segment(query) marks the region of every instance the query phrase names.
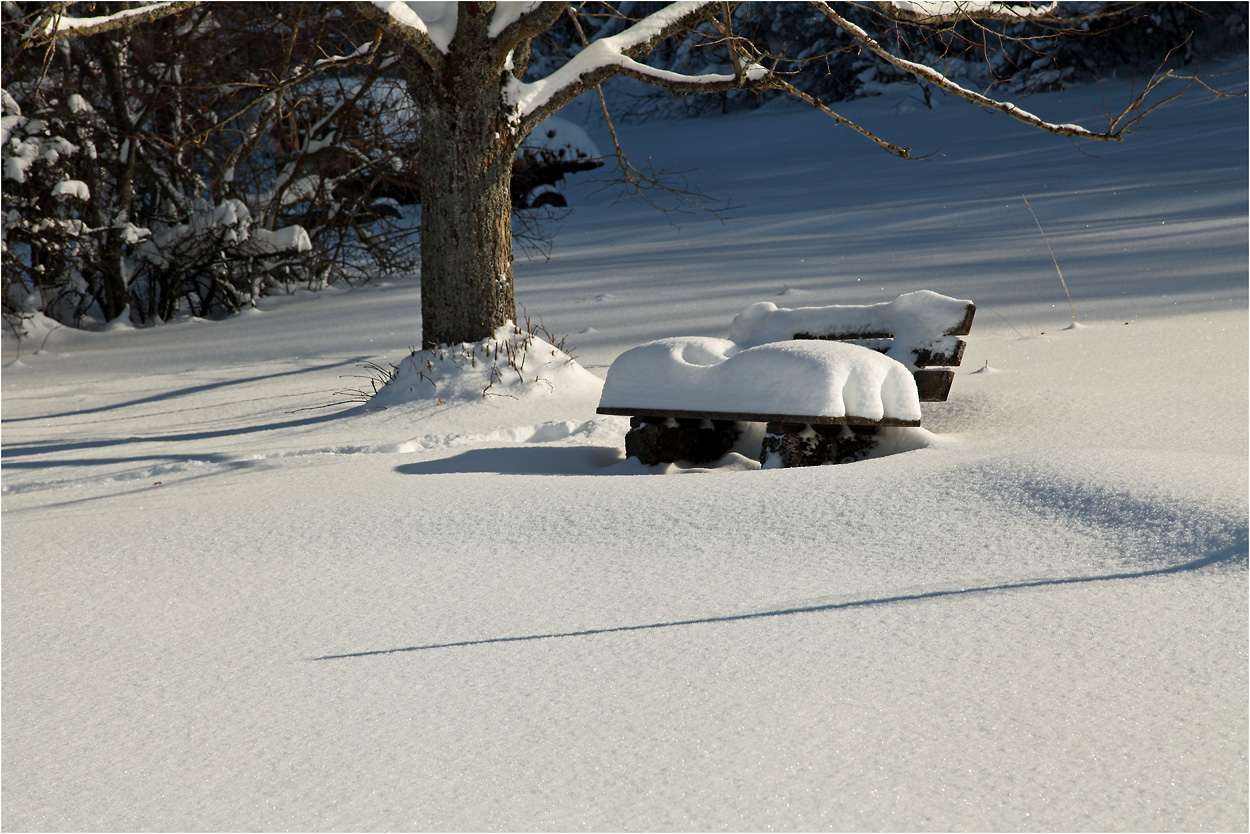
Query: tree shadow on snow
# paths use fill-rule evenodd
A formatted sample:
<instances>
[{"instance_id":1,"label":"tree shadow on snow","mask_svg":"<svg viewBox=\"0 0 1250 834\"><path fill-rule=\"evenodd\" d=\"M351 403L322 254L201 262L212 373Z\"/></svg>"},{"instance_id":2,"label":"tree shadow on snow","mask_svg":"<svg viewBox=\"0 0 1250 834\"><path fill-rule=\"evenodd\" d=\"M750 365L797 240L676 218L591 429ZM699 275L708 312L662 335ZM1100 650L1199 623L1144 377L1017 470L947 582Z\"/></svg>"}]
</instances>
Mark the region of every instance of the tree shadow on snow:
<instances>
[{"instance_id":1,"label":"tree shadow on snow","mask_svg":"<svg viewBox=\"0 0 1250 834\"><path fill-rule=\"evenodd\" d=\"M4 459L4 466L17 466L11 458L61 454L72 451L108 449L147 443L188 443L221 438L227 438L308 426L343 419L360 413L362 407L356 406L340 412L319 414L315 416L270 422L265 424L168 434L73 440L66 442L52 442L36 441L5 444L0 452ZM107 463L145 459L141 457L121 457L79 461L80 464ZM180 459L178 453L159 457L171 460ZM181 456L202 460L204 455Z\"/></svg>"},{"instance_id":2,"label":"tree shadow on snow","mask_svg":"<svg viewBox=\"0 0 1250 834\"><path fill-rule=\"evenodd\" d=\"M363 359L353 359L305 367L293 370L246 377L235 378L170 390L122 402L56 413L21 417L1 418L0 423L17 423L83 416L119 410L139 405L168 401L191 395L224 388L278 378L317 372L339 367L357 365Z\"/></svg>"},{"instance_id":3,"label":"tree shadow on snow","mask_svg":"<svg viewBox=\"0 0 1250 834\"><path fill-rule=\"evenodd\" d=\"M932 600L947 597L958 597L990 592L1034 589L1057 586L1120 580L1129 580L1196 571L1207 567L1239 565L1244 568L1249 554L1247 538L1243 537L1236 543L1185 563L1154 569L1099 575L1032 580L983 586L932 591L869 599L835 602L741 614L714 616L675 621L580 630L576 631L490 638L347 653L310 658L314 661L347 659L412 652L560 638L583 637L686 626L735 622L777 617Z\"/></svg>"}]
</instances>

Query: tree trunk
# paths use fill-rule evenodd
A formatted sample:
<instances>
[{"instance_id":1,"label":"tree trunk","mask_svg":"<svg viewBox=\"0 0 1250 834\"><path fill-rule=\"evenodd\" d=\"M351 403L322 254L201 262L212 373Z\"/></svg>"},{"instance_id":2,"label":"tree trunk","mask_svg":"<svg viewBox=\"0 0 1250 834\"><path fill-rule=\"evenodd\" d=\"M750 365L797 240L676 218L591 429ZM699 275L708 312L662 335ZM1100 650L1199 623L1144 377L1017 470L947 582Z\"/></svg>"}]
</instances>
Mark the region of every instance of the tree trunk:
<instances>
[{"instance_id":1,"label":"tree trunk","mask_svg":"<svg viewBox=\"0 0 1250 834\"><path fill-rule=\"evenodd\" d=\"M481 137L492 132L469 128L428 116L422 122L422 191L421 266L423 347L481 340L508 321L515 320L510 186L512 155L497 148L481 148Z\"/></svg>"},{"instance_id":2,"label":"tree trunk","mask_svg":"<svg viewBox=\"0 0 1250 834\"><path fill-rule=\"evenodd\" d=\"M108 227L101 248L103 291L99 294L103 315L108 322L122 315L129 303L130 295L125 259L125 225L130 221L134 198L134 179L139 148L134 123L130 113L130 102L123 73L123 48L110 35L105 35L99 54L103 58L104 73L113 110L112 115L117 138L126 148L126 160L120 161L116 176L117 189L107 209L110 216L104 217ZM94 201L104 201L104 195L92 193Z\"/></svg>"},{"instance_id":3,"label":"tree trunk","mask_svg":"<svg viewBox=\"0 0 1250 834\"><path fill-rule=\"evenodd\" d=\"M436 78L405 61L413 98L420 106L422 219L421 233L422 347L482 340L516 316L513 283L510 180L517 141L507 125L502 98L503 75L488 49L474 45L476 27L462 19L444 71Z\"/></svg>"}]
</instances>

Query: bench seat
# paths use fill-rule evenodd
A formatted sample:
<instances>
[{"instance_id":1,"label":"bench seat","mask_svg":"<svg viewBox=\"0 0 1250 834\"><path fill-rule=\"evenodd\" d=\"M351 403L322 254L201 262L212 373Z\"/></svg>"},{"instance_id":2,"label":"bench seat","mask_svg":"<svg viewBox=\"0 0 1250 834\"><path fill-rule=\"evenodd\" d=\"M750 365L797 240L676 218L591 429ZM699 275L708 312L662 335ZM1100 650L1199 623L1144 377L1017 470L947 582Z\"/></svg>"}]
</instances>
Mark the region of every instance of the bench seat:
<instances>
[{"instance_id":1,"label":"bench seat","mask_svg":"<svg viewBox=\"0 0 1250 834\"><path fill-rule=\"evenodd\" d=\"M650 421L673 419L690 419L735 422L792 424L829 426L890 427L918 427L922 424L919 418L910 420L888 417L877 419L847 415L837 416L742 412L701 411L646 408L640 407L601 407L596 410L598 414L618 416L642 417Z\"/></svg>"},{"instance_id":2,"label":"bench seat","mask_svg":"<svg viewBox=\"0 0 1250 834\"><path fill-rule=\"evenodd\" d=\"M907 367L883 354L861 346L836 341L794 340L768 343L746 348L730 340L701 337L680 337L653 341L623 352L610 367L601 396L599 413L690 416L715 414L751 422L769 422L773 416L792 423L791 417L805 416L818 423L846 423L849 419L880 425L882 420L895 420L918 426L921 414L915 379Z\"/></svg>"}]
</instances>

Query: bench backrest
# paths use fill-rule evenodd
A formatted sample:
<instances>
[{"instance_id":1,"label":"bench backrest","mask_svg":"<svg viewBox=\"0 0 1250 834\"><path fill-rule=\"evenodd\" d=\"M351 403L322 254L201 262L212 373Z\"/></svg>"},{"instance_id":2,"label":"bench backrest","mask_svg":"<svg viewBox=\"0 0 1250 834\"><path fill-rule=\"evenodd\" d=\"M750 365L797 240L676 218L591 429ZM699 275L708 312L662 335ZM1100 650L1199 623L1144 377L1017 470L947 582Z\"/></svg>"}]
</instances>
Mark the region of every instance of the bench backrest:
<instances>
[{"instance_id":1,"label":"bench backrest","mask_svg":"<svg viewBox=\"0 0 1250 834\"><path fill-rule=\"evenodd\" d=\"M912 369L921 402L938 402L947 400L954 377L953 367L960 365L967 342L957 337L969 334L976 307L971 301L951 298L931 291L918 291L905 294L890 302L858 306L844 305L782 309L771 302L761 302L747 308L732 322L729 339L745 347L798 339L819 339L854 342L885 354Z\"/></svg>"}]
</instances>

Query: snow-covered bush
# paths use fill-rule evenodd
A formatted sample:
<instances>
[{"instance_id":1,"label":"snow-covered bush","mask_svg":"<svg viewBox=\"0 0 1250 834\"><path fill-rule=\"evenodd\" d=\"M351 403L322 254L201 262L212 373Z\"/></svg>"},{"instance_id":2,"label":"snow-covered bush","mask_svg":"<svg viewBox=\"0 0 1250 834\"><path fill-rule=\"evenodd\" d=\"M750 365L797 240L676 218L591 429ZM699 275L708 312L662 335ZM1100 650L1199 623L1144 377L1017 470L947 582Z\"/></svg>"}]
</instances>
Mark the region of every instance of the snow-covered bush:
<instances>
[{"instance_id":1,"label":"snow-covered bush","mask_svg":"<svg viewBox=\"0 0 1250 834\"><path fill-rule=\"evenodd\" d=\"M232 198L215 205L197 193L162 202L163 211L139 213L145 195L136 193L146 182L126 156L142 154L150 162L151 151L119 143L110 128L82 95L40 99L18 88L4 91L3 138L5 309L13 317L38 310L63 323L78 325L88 318L111 320L127 311L134 322L160 321L184 310L201 316L236 310L260 295L267 281L299 272L298 257L311 248L306 232L297 226L272 231L258 227L246 205ZM26 98L35 114L27 116L13 92ZM166 193L173 191L172 182L160 184ZM197 192L207 192L201 181Z\"/></svg>"},{"instance_id":2,"label":"snow-covered bush","mask_svg":"<svg viewBox=\"0 0 1250 834\"><path fill-rule=\"evenodd\" d=\"M216 205L206 204L194 208L176 223L153 224L150 235L136 245L129 261L132 299L156 318L165 318L185 307L202 315L238 310L265 294L267 290L284 285L286 280L299 277L304 268L302 257L313 248L306 231L298 225L271 231L256 224L248 207L238 199L228 199Z\"/></svg>"},{"instance_id":3,"label":"snow-covered bush","mask_svg":"<svg viewBox=\"0 0 1250 834\"><path fill-rule=\"evenodd\" d=\"M273 70L298 73L300 56L315 63L339 13L330 7L266 8L216 3L127 31L67 40L49 50L34 46L23 35L49 4L4 4L3 199L4 314L17 326L34 310L73 326L125 317L135 323L155 323L180 314L214 317L236 311L266 293L414 268L417 259L413 224L376 210L381 200L336 189L346 174L363 169L329 170L321 156L302 171L279 141L298 128L296 109L287 104ZM339 122L307 141L332 149L369 144ZM350 111L350 89L368 85L356 79L329 96ZM310 199L287 200L292 189L275 189L284 173ZM323 81L320 74L287 91L294 100ZM371 163L379 154L366 150L355 155ZM394 150L386 147L382 162L389 165ZM370 124L356 112L354 123Z\"/></svg>"},{"instance_id":4,"label":"snow-covered bush","mask_svg":"<svg viewBox=\"0 0 1250 834\"><path fill-rule=\"evenodd\" d=\"M387 74L393 71L393 60L386 59L355 74L320 76L296 87L271 130L270 149L242 160L232 173L235 190L247 196L257 215L306 228L311 244L310 269L326 281L343 280L360 283L378 275L412 272L419 262L419 218L414 207L420 203L419 135L404 88Z\"/></svg>"},{"instance_id":5,"label":"snow-covered bush","mask_svg":"<svg viewBox=\"0 0 1250 834\"><path fill-rule=\"evenodd\" d=\"M23 319L38 311L65 322L81 318L93 289L91 270L84 274L82 261L98 256L99 235L90 222L91 186L77 177L82 173L75 157L93 158L94 146L89 143L91 109L79 95L33 103L24 109L13 94L7 88L0 92L0 163L3 173L3 250L3 307L5 316L19 333L23 331ZM130 232L138 239L147 231L133 227Z\"/></svg>"},{"instance_id":6,"label":"snow-covered bush","mask_svg":"<svg viewBox=\"0 0 1250 834\"><path fill-rule=\"evenodd\" d=\"M217 196L198 155L212 113L190 97L203 61L199 36L214 30L204 13L142 35L105 35L64 42L49 53L31 48L20 36L28 20L14 4L5 4L4 51L13 57L5 79L3 101L3 242L5 315L15 321L36 310L68 325L125 318L136 323L156 322L184 312L206 317L231 312L250 302L268 281L290 276L291 258L308 249L306 236L297 230L261 229L239 200Z\"/></svg>"}]
</instances>

